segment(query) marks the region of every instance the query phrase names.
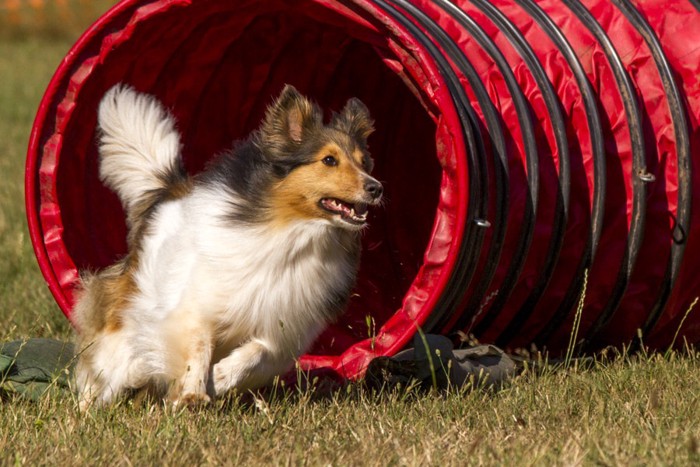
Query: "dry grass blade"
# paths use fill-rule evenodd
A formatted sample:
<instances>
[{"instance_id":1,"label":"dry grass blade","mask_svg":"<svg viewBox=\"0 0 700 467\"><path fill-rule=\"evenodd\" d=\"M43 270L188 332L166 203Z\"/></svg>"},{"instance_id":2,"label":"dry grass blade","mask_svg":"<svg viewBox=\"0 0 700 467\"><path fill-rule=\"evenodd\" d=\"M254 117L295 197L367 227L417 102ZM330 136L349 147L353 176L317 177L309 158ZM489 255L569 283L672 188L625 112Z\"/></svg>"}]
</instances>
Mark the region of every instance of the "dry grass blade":
<instances>
[{"instance_id":1,"label":"dry grass blade","mask_svg":"<svg viewBox=\"0 0 700 467\"><path fill-rule=\"evenodd\" d=\"M675 332L671 343L668 348L668 352L672 351L675 345L678 336L687 318L697 303L700 297L696 297L690 305L684 314Z\"/></svg>"},{"instance_id":2,"label":"dry grass blade","mask_svg":"<svg viewBox=\"0 0 700 467\"><path fill-rule=\"evenodd\" d=\"M570 366L572 358L573 358L577 344L578 334L585 301L588 282L588 269L584 269L584 280L582 286L580 297L576 311L565 356L565 365L566 367Z\"/></svg>"}]
</instances>

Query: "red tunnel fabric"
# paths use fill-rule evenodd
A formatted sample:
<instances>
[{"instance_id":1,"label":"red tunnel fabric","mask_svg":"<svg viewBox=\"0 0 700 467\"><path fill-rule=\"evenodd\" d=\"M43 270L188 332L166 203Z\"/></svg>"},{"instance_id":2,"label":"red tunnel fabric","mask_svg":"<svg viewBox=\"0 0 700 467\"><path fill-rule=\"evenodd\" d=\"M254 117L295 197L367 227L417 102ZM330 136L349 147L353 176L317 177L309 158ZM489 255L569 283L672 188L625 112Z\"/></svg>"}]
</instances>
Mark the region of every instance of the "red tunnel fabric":
<instances>
[{"instance_id":1,"label":"red tunnel fabric","mask_svg":"<svg viewBox=\"0 0 700 467\"><path fill-rule=\"evenodd\" d=\"M60 64L40 104L29 144L26 174L26 203L30 232L39 265L60 308L69 319L80 270L103 268L125 253L125 225L118 199L98 180L95 138L96 108L103 93L119 81L155 95L173 111L183 138L186 169L195 174L212 157L256 128L268 103L289 82L329 110L338 110L349 97L357 96L368 105L378 128L369 141L376 163L376 176L385 183L388 203L373 214L366 234L358 283L346 313L321 336L299 365L306 370L328 369L347 379L361 376L372 357L397 353L419 328L455 337L458 331L509 347L536 344L557 354L568 344L580 295L585 290L579 333L581 351L629 343L642 331L644 344L657 348L700 341L700 311L688 311L700 292L698 271L700 188L695 161L700 157L700 13L696 2L571 0L461 1L283 0L223 2L212 0L123 1L86 31Z\"/></svg>"}]
</instances>

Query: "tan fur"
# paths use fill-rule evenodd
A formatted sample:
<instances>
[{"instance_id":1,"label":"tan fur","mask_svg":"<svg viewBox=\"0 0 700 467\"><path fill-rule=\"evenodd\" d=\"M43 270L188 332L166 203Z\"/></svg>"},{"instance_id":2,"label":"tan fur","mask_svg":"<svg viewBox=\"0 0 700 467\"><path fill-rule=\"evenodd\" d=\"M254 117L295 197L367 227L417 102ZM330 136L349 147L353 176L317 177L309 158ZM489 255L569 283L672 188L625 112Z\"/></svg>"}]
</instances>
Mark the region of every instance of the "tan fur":
<instances>
[{"instance_id":1,"label":"tan fur","mask_svg":"<svg viewBox=\"0 0 700 467\"><path fill-rule=\"evenodd\" d=\"M362 165L362 154L359 150L349 154L334 143L328 143L315 154L311 163L296 169L273 189L272 198L272 213L275 224L280 226L285 225L294 220L301 219L323 218L330 219L333 215L319 207L318 203L321 198L328 197L336 198L349 202L362 201L364 193ZM334 156L338 161L338 166L329 167L323 164L322 159L328 156Z\"/></svg>"},{"instance_id":2,"label":"tan fur","mask_svg":"<svg viewBox=\"0 0 700 467\"><path fill-rule=\"evenodd\" d=\"M196 314L191 312L192 306L184 305L176 314L170 325L165 327L167 346L171 351L169 366L179 367L178 373L182 376L169 387L168 399L176 405L182 403L188 405L200 402L208 402L210 399L208 395L206 386L209 368L214 345L216 329L214 323L196 319Z\"/></svg>"},{"instance_id":3,"label":"tan fur","mask_svg":"<svg viewBox=\"0 0 700 467\"><path fill-rule=\"evenodd\" d=\"M362 167L363 163L363 159L364 155L360 150L356 149L352 152L352 156L354 160L358 165L358 166Z\"/></svg>"},{"instance_id":4,"label":"tan fur","mask_svg":"<svg viewBox=\"0 0 700 467\"><path fill-rule=\"evenodd\" d=\"M194 184L190 176L166 185L165 189L157 191L146 197L132 208L127 217L127 224L129 228L127 239L130 251L139 250L141 240L145 235L149 219L147 213L155 206L161 202L166 201L181 199L188 195L192 191ZM129 261L130 264L136 264L136 261Z\"/></svg>"},{"instance_id":5,"label":"tan fur","mask_svg":"<svg viewBox=\"0 0 700 467\"><path fill-rule=\"evenodd\" d=\"M92 312L79 314L84 318L82 323L77 323L82 332L97 333L101 331L115 331L121 328L122 322L121 314L129 299L136 291L136 286L131 269L126 265L127 261L122 261L104 270L98 274L84 279L84 294L90 294L86 298L90 305L85 307Z\"/></svg>"},{"instance_id":6,"label":"tan fur","mask_svg":"<svg viewBox=\"0 0 700 467\"><path fill-rule=\"evenodd\" d=\"M302 97L293 87L286 86L278 98L268 109L266 117L263 121L259 132L264 136L267 149L273 151L283 150L290 141L300 142L310 129L321 124L322 115L319 109L308 100Z\"/></svg>"},{"instance_id":7,"label":"tan fur","mask_svg":"<svg viewBox=\"0 0 700 467\"><path fill-rule=\"evenodd\" d=\"M123 313L131 298L136 292L136 285L133 275L133 270L127 267L128 260L124 259L97 274L86 274L82 279L82 289L79 293L79 297L74 314L78 331L76 344L79 354L78 367L76 371L90 379L89 386L97 388L104 387L103 377L88 371L82 371L81 368L90 368L93 364L95 351L94 344L102 336L119 332L123 325ZM87 401L83 400L80 407L86 406Z\"/></svg>"},{"instance_id":8,"label":"tan fur","mask_svg":"<svg viewBox=\"0 0 700 467\"><path fill-rule=\"evenodd\" d=\"M181 199L189 195L194 187L194 184L191 178L189 177L184 179L174 183L168 185L163 196L163 200L172 200Z\"/></svg>"}]
</instances>

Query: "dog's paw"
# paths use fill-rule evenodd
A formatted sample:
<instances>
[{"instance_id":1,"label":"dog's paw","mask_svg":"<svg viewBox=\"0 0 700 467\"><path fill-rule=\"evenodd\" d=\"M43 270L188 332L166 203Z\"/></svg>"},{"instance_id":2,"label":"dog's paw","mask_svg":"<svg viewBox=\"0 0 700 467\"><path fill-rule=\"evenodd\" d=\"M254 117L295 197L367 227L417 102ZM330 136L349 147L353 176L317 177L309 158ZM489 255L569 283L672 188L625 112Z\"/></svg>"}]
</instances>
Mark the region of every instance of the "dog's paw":
<instances>
[{"instance_id":1,"label":"dog's paw","mask_svg":"<svg viewBox=\"0 0 700 467\"><path fill-rule=\"evenodd\" d=\"M172 400L172 405L177 408L182 406L189 407L195 407L199 406L208 405L211 401L210 397L204 393L187 393L183 394Z\"/></svg>"},{"instance_id":2,"label":"dog's paw","mask_svg":"<svg viewBox=\"0 0 700 467\"><path fill-rule=\"evenodd\" d=\"M232 376L230 371L221 364L215 364L213 370L213 380L214 390L217 397L222 395L232 388L234 384Z\"/></svg>"}]
</instances>

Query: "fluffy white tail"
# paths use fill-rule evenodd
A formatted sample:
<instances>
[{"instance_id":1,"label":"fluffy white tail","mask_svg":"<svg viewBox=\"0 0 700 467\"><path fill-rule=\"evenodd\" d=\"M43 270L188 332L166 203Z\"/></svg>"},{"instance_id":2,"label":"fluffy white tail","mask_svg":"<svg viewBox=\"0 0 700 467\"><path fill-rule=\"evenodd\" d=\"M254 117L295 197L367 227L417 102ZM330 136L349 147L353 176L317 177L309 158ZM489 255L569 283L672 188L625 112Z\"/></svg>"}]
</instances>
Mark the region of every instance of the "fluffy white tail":
<instances>
[{"instance_id":1,"label":"fluffy white tail","mask_svg":"<svg viewBox=\"0 0 700 467\"><path fill-rule=\"evenodd\" d=\"M163 106L152 96L140 93L128 86L119 84L111 88L105 95L100 104L98 116L98 123L100 131L100 178L109 187L117 193L130 221L141 215L155 203L163 191L168 189L171 184L185 177L180 160L180 137L175 127L175 120Z\"/></svg>"}]
</instances>

